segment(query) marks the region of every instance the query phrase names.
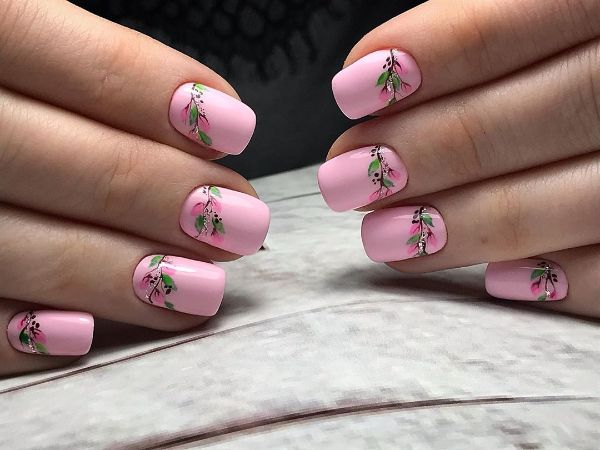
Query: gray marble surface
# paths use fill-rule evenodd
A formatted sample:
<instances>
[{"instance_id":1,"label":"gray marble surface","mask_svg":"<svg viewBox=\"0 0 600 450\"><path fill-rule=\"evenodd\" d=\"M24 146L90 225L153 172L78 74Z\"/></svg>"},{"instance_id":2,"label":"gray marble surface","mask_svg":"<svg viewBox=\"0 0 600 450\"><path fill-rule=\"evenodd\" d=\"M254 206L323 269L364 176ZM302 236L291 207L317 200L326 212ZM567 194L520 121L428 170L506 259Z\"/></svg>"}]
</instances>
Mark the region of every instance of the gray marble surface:
<instances>
[{"instance_id":1,"label":"gray marble surface","mask_svg":"<svg viewBox=\"0 0 600 450\"><path fill-rule=\"evenodd\" d=\"M0 434L3 448L145 448L150 447L275 449L318 448L505 448L538 449L546 448L597 449L600 441L600 328L597 323L489 301L484 294L481 266L419 276L399 274L367 260L359 241L359 213L336 214L329 212L317 192L314 167L256 180L255 187L272 208L273 222L264 252L226 265L229 285L220 315L200 329L177 336L99 322L93 351L75 366L55 371L0 380Z\"/></svg>"}]
</instances>

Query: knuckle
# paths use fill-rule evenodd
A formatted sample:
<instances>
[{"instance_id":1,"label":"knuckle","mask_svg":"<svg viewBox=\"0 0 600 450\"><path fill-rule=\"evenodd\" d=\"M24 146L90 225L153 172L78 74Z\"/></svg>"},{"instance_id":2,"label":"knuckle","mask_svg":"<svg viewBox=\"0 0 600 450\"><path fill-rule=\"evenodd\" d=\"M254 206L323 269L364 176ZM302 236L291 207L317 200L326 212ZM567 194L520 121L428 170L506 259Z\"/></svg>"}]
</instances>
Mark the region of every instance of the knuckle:
<instances>
[{"instance_id":1,"label":"knuckle","mask_svg":"<svg viewBox=\"0 0 600 450\"><path fill-rule=\"evenodd\" d=\"M488 241L493 247L492 251L500 257L519 254L523 243L521 238L523 223L523 219L520 196L518 190L519 188L512 185L503 185L491 191L491 202L488 203L491 210L484 214L488 221L486 228L490 235Z\"/></svg>"},{"instance_id":2,"label":"knuckle","mask_svg":"<svg viewBox=\"0 0 600 450\"><path fill-rule=\"evenodd\" d=\"M137 171L140 161L140 153L142 150L135 145L129 145L116 146L113 156L109 161L107 169L101 178L99 183L98 194L100 198L98 203L102 206L104 214L108 217L120 217L124 214L127 214L135 200L137 187L141 184Z\"/></svg>"},{"instance_id":3,"label":"knuckle","mask_svg":"<svg viewBox=\"0 0 600 450\"><path fill-rule=\"evenodd\" d=\"M449 125L447 139L450 141L446 143L452 154L452 158L448 158L453 173L458 174L463 179L473 179L473 177L479 178L485 170L486 166L485 161L482 159L486 153L484 149L487 148L487 142L484 141L486 134L483 125L477 115L472 113L463 104L455 110Z\"/></svg>"}]
</instances>

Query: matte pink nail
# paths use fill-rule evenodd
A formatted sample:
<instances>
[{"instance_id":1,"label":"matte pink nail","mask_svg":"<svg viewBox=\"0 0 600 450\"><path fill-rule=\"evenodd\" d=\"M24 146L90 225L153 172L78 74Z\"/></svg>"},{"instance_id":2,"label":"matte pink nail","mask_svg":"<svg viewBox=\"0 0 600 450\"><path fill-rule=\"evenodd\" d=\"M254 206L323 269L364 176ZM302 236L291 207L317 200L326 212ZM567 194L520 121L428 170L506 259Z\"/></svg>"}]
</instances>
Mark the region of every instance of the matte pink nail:
<instances>
[{"instance_id":1,"label":"matte pink nail","mask_svg":"<svg viewBox=\"0 0 600 450\"><path fill-rule=\"evenodd\" d=\"M186 83L178 88L172 96L169 113L170 122L180 133L192 140L222 152L236 155L241 153L248 144L253 134L256 123L256 116L252 109L240 101L222 92L205 86L199 83Z\"/></svg>"},{"instance_id":2,"label":"matte pink nail","mask_svg":"<svg viewBox=\"0 0 600 450\"><path fill-rule=\"evenodd\" d=\"M442 217L438 211L432 207L418 206L405 206L401 207L379 210L368 214L363 218L361 234L365 250L370 259L377 262L385 262L398 261L432 254L438 252L445 246L447 239L447 231Z\"/></svg>"},{"instance_id":3,"label":"matte pink nail","mask_svg":"<svg viewBox=\"0 0 600 450\"><path fill-rule=\"evenodd\" d=\"M361 148L347 152L328 161L319 168L318 179L320 190L327 204L332 210L340 212L364 206L389 196L403 189L407 183L408 176L406 168L399 156L392 150L384 146L377 145Z\"/></svg>"},{"instance_id":4,"label":"matte pink nail","mask_svg":"<svg viewBox=\"0 0 600 450\"><path fill-rule=\"evenodd\" d=\"M135 269L133 277L133 285L136 296L143 301L156 306L190 314L205 316L214 316L218 310L223 297L225 285L225 272L220 267L207 263L179 257L163 255L151 255L142 259Z\"/></svg>"},{"instance_id":5,"label":"matte pink nail","mask_svg":"<svg viewBox=\"0 0 600 450\"><path fill-rule=\"evenodd\" d=\"M252 196L225 188L213 186L203 186L193 191L184 202L180 217L180 226L185 233L198 240L219 248L241 255L247 255L252 254L259 250L264 241L268 230L270 219L270 211L266 204Z\"/></svg>"},{"instance_id":6,"label":"matte pink nail","mask_svg":"<svg viewBox=\"0 0 600 450\"><path fill-rule=\"evenodd\" d=\"M546 260L538 259L523 259L511 261L490 263L486 269L485 278L486 291L493 297L513 300L536 301L549 301L562 300L567 296L568 288L568 283L566 275L562 268L557 264Z\"/></svg>"},{"instance_id":7,"label":"matte pink nail","mask_svg":"<svg viewBox=\"0 0 600 450\"><path fill-rule=\"evenodd\" d=\"M33 310L16 314L10 321L7 330L7 334L9 341L14 348L22 352L47 355L60 355L79 356L88 353L93 339L94 319L90 314L82 312L46 310Z\"/></svg>"},{"instance_id":8,"label":"matte pink nail","mask_svg":"<svg viewBox=\"0 0 600 450\"><path fill-rule=\"evenodd\" d=\"M421 83L421 73L417 64L413 57L407 53L394 49L377 51L367 55L340 71L332 80L332 88L335 99L339 107L346 116L352 119L357 119L377 111L398 101L414 93L419 87Z\"/></svg>"}]
</instances>

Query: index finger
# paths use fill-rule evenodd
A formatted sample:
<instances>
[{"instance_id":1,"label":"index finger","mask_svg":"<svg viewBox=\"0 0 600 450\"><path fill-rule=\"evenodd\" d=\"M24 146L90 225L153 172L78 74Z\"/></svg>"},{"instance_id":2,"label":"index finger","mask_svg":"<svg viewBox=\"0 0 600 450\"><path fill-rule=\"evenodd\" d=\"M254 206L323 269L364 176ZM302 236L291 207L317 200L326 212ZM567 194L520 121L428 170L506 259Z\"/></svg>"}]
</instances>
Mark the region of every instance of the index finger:
<instances>
[{"instance_id":1,"label":"index finger","mask_svg":"<svg viewBox=\"0 0 600 450\"><path fill-rule=\"evenodd\" d=\"M385 114L407 108L431 99L486 82L515 71L600 35L600 3L596 0L565 1L527 0L430 0L380 25L362 38L350 52L343 69L331 80L334 96L342 112L350 118L359 118L390 106Z\"/></svg>"},{"instance_id":2,"label":"index finger","mask_svg":"<svg viewBox=\"0 0 600 450\"><path fill-rule=\"evenodd\" d=\"M0 85L76 112L120 129L208 158L218 157L220 153L239 154L247 145L253 133L256 119L253 110L240 101L235 91L224 79L208 68L183 54L139 33L101 18L65 1L49 0L42 2L28 2L0 0L0 8L3 12L0 23Z\"/></svg>"}]
</instances>

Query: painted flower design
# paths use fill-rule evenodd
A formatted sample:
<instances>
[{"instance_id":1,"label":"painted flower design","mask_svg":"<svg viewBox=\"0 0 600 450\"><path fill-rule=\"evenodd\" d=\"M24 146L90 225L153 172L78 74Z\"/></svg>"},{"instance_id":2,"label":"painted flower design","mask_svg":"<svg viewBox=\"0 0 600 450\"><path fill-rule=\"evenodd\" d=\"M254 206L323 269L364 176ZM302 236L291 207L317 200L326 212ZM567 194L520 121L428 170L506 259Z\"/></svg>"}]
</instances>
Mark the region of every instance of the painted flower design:
<instances>
[{"instance_id":1,"label":"painted flower design","mask_svg":"<svg viewBox=\"0 0 600 450\"><path fill-rule=\"evenodd\" d=\"M534 269L531 274L531 291L534 296L536 296L538 301L544 301L548 299L554 299L557 294L556 286L559 282L558 277L553 267L546 261L542 261L537 264L537 268Z\"/></svg>"},{"instance_id":2,"label":"painted flower design","mask_svg":"<svg viewBox=\"0 0 600 450\"><path fill-rule=\"evenodd\" d=\"M432 216L428 212L426 207L420 207L419 209L415 210L412 219L409 234L411 235L406 243L409 247L408 251L411 256L416 257L425 256L429 254L427 249L430 244L432 245L438 243L433 228L435 227Z\"/></svg>"},{"instance_id":3,"label":"painted flower design","mask_svg":"<svg viewBox=\"0 0 600 450\"><path fill-rule=\"evenodd\" d=\"M220 201L218 199L222 197L220 190L214 186L203 186L202 193L205 199L195 204L191 212L195 217L194 225L197 232L196 238L203 236L209 237L215 242L222 242L225 234L225 227L220 215L222 208Z\"/></svg>"},{"instance_id":4,"label":"painted flower design","mask_svg":"<svg viewBox=\"0 0 600 450\"><path fill-rule=\"evenodd\" d=\"M145 299L150 303L162 304L169 309L176 309L174 304L168 300L168 296L173 292L177 291L177 287L174 278L176 270L171 266L172 262L167 256L161 255L153 255L148 266L150 270L146 272L140 282L140 288L145 290Z\"/></svg>"},{"instance_id":5,"label":"painted flower design","mask_svg":"<svg viewBox=\"0 0 600 450\"><path fill-rule=\"evenodd\" d=\"M368 169L368 175L372 183L376 186L376 190L369 196L369 201L372 202L384 198L393 193L392 189L395 185L392 179L397 179L401 177L398 172L391 168L385 157L383 149L378 145L371 149L370 153L371 159Z\"/></svg>"},{"instance_id":6,"label":"painted flower design","mask_svg":"<svg viewBox=\"0 0 600 450\"><path fill-rule=\"evenodd\" d=\"M190 127L189 134L206 145L211 146L212 144L212 140L208 133L210 129L210 126L203 103L204 103L203 96L207 89L204 85L198 83L194 83L191 91L190 100L186 107L182 109L181 115L181 119Z\"/></svg>"},{"instance_id":7,"label":"painted flower design","mask_svg":"<svg viewBox=\"0 0 600 450\"><path fill-rule=\"evenodd\" d=\"M34 311L29 311L21 321L20 323L21 329L19 335L19 340L22 346L28 348L32 353L43 354L48 354L48 351L45 346L46 342L46 337L41 328L40 322L36 320L36 315Z\"/></svg>"},{"instance_id":8,"label":"painted flower design","mask_svg":"<svg viewBox=\"0 0 600 450\"><path fill-rule=\"evenodd\" d=\"M379 76L376 83L376 86L381 87L380 98L382 102L387 102L387 105L391 105L400 99L404 95L409 94L412 88L410 84L403 80L402 75L406 73L405 68L400 64L399 59L398 51L394 49L391 49L383 66L384 71Z\"/></svg>"}]
</instances>

